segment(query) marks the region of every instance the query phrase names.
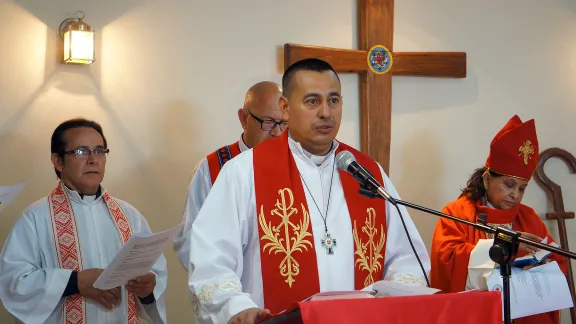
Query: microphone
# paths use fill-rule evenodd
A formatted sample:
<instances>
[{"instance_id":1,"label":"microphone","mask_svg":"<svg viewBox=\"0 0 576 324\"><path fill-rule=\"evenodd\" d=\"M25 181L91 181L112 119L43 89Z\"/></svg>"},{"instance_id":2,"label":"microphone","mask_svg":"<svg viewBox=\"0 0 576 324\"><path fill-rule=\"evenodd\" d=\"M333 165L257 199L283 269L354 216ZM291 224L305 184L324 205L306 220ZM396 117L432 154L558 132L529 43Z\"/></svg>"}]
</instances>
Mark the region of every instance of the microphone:
<instances>
[{"instance_id":1,"label":"microphone","mask_svg":"<svg viewBox=\"0 0 576 324\"><path fill-rule=\"evenodd\" d=\"M336 164L338 169L345 171L349 173L360 183L362 187L370 187L375 188L379 196L395 205L395 200L385 189L370 173L357 162L354 156L351 152L347 151L341 151L336 157Z\"/></svg>"},{"instance_id":2,"label":"microphone","mask_svg":"<svg viewBox=\"0 0 576 324\"><path fill-rule=\"evenodd\" d=\"M353 154L348 151L341 151L336 157L336 165L338 169L350 173L361 185L360 194L364 189L373 190L375 187L377 195L394 205L404 228L408 241L417 260L428 287L430 287L430 283L426 272L415 248L398 203L370 173L357 162ZM376 195L372 193L368 197L372 198L376 197ZM402 203L401 199L397 200Z\"/></svg>"}]
</instances>

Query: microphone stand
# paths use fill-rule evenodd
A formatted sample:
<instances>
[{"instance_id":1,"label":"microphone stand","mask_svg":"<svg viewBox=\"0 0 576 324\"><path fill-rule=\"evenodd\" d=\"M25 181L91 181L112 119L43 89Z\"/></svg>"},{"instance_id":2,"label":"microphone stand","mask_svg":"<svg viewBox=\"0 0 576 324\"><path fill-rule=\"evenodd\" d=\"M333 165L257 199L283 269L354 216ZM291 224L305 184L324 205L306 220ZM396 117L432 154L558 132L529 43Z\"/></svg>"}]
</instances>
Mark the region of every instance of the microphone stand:
<instances>
[{"instance_id":1,"label":"microphone stand","mask_svg":"<svg viewBox=\"0 0 576 324\"><path fill-rule=\"evenodd\" d=\"M558 248L522 237L520 233L515 231L498 226L499 227L493 227L486 224L486 214L479 214L479 222L473 222L440 212L408 202L391 198L387 198L382 193L383 190L379 190L367 183L360 183L360 188L359 193L369 198L379 197L388 201L395 205L398 204L427 213L448 219L471 226L478 230L494 235L494 242L489 251L489 255L492 261L500 265L500 273L503 279L504 320L504 324L511 324L510 289L511 264L514 260L518 251L519 245L521 243L561 255L572 259L576 259L576 254L572 252Z\"/></svg>"}]
</instances>

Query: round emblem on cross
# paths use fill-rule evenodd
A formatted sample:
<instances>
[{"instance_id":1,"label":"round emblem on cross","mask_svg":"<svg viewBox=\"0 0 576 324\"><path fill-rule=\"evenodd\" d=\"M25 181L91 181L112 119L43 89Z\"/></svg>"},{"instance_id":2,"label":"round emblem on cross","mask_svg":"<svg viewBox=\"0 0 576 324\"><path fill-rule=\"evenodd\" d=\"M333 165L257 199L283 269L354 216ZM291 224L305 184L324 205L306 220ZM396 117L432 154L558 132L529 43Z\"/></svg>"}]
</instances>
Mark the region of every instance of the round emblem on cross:
<instances>
[{"instance_id":1,"label":"round emblem on cross","mask_svg":"<svg viewBox=\"0 0 576 324\"><path fill-rule=\"evenodd\" d=\"M393 60L391 52L385 47L381 45L375 45L368 51L367 60L369 68L373 72L377 74L383 74L388 73L392 66Z\"/></svg>"}]
</instances>

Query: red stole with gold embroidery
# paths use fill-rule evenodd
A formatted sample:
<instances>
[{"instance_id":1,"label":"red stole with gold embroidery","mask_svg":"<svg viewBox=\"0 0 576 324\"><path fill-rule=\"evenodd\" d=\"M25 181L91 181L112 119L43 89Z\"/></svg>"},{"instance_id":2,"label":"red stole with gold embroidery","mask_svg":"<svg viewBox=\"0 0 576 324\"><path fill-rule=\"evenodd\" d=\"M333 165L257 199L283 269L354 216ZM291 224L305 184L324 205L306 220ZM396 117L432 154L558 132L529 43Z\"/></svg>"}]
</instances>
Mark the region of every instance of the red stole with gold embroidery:
<instances>
[{"instance_id":1,"label":"red stole with gold embroidery","mask_svg":"<svg viewBox=\"0 0 576 324\"><path fill-rule=\"evenodd\" d=\"M319 292L319 282L315 246L315 242L320 238L314 238L312 233L308 205L303 187L294 158L288 144L288 132L286 131L280 136L266 141L253 148L254 178L259 235L264 299L264 306L273 313L287 309L293 302L300 301ZM370 199L357 193L360 187L357 181L347 172L339 171L340 178L352 224L355 251L354 260L355 289L359 290L377 281L382 279L386 236L386 201L379 199ZM340 142L336 153L346 149L383 185L382 175L376 162L366 155Z\"/></svg>"},{"instance_id":2,"label":"red stole with gold embroidery","mask_svg":"<svg viewBox=\"0 0 576 324\"><path fill-rule=\"evenodd\" d=\"M73 270L78 272L83 270L82 257L75 216L68 196L65 191L64 185L61 181L56 188L52 191L48 198L52 227L57 255L58 264L60 268ZM126 243L132 234L132 229L128 219L114 198L104 192L103 198L107 206L113 221L123 244ZM66 297L63 310L64 323L69 324L81 324L86 323L86 305L84 297L76 294ZM139 323L136 306L136 298L132 293L128 293L127 311L129 324L134 324Z\"/></svg>"}]
</instances>

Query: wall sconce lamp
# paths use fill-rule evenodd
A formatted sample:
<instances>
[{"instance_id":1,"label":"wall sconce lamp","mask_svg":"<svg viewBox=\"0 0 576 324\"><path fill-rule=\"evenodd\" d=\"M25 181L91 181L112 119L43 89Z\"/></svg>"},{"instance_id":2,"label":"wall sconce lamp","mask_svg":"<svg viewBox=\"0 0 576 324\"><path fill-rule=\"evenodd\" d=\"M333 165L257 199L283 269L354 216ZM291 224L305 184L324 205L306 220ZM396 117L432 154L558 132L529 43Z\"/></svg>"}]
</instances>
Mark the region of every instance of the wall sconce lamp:
<instances>
[{"instance_id":1,"label":"wall sconce lamp","mask_svg":"<svg viewBox=\"0 0 576 324\"><path fill-rule=\"evenodd\" d=\"M95 52L94 50L95 34L91 26L83 22L84 14L82 11L77 11L78 17L65 19L61 24L59 30L60 35L64 42L64 63L83 64L92 64L95 60Z\"/></svg>"}]
</instances>

